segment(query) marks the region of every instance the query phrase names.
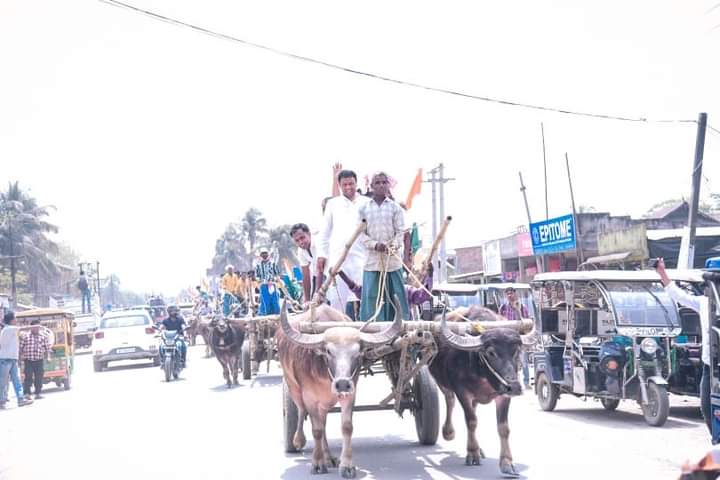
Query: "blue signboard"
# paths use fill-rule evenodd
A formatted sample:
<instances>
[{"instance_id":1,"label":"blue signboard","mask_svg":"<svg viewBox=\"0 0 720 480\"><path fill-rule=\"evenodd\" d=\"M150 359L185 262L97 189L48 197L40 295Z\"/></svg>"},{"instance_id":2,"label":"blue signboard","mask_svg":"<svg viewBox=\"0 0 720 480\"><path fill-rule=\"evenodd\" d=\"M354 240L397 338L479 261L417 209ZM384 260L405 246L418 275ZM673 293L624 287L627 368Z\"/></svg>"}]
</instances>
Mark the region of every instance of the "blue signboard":
<instances>
[{"instance_id":1,"label":"blue signboard","mask_svg":"<svg viewBox=\"0 0 720 480\"><path fill-rule=\"evenodd\" d=\"M576 240L574 220L572 214L544 221L530 224L530 231L532 242L533 251L535 255L547 254L576 248Z\"/></svg>"}]
</instances>

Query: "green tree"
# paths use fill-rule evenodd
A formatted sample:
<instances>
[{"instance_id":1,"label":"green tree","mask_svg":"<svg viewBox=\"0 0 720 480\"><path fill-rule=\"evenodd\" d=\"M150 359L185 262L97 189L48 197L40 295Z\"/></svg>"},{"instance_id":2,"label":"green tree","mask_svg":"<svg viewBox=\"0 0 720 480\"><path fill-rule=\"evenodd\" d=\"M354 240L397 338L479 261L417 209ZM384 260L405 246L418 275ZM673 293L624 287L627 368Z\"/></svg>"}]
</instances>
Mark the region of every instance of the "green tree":
<instances>
[{"instance_id":1,"label":"green tree","mask_svg":"<svg viewBox=\"0 0 720 480\"><path fill-rule=\"evenodd\" d=\"M241 270L249 270L252 266L252 260L247 251L244 233L236 224L231 223L226 228L220 238L216 241L215 250L215 254L212 261L212 269L213 273L218 274L222 273L226 265L230 264Z\"/></svg>"},{"instance_id":2,"label":"green tree","mask_svg":"<svg viewBox=\"0 0 720 480\"><path fill-rule=\"evenodd\" d=\"M269 231L266 219L264 218L259 210L253 207L248 210L242 218L240 223L242 232L247 239L250 253L254 255L255 248L260 238Z\"/></svg>"},{"instance_id":3,"label":"green tree","mask_svg":"<svg viewBox=\"0 0 720 480\"><path fill-rule=\"evenodd\" d=\"M29 276L29 288L33 291L38 291L40 282L58 275L58 269L50 254L57 254L57 244L48 238L48 234L57 232L58 228L47 220L54 207L50 206L40 206L34 198L20 188L19 182L10 182L6 191L0 193L0 255L7 258L10 271L11 293L13 299L17 299L17 271L22 268Z\"/></svg>"},{"instance_id":4,"label":"green tree","mask_svg":"<svg viewBox=\"0 0 720 480\"><path fill-rule=\"evenodd\" d=\"M277 250L280 267L282 264L282 260L287 259L290 264L294 265L298 263L296 255L297 248L289 233L291 225L283 225L270 229L269 232L268 239L273 248Z\"/></svg>"}]
</instances>

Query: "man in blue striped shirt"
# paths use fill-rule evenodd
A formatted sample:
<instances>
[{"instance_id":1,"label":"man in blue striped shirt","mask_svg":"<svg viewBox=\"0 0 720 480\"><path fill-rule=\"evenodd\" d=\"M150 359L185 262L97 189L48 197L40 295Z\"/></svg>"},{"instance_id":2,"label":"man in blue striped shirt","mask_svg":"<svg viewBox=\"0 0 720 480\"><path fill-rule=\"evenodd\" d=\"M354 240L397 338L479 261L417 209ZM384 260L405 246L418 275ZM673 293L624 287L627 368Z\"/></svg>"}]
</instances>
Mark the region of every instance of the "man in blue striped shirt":
<instances>
[{"instance_id":1,"label":"man in blue striped shirt","mask_svg":"<svg viewBox=\"0 0 720 480\"><path fill-rule=\"evenodd\" d=\"M279 297L275 284L275 282L280 273L277 264L270 258L268 249L264 247L260 249L261 261L256 265L255 272L256 279L260 284L260 303L258 315L265 315L280 314Z\"/></svg>"}]
</instances>

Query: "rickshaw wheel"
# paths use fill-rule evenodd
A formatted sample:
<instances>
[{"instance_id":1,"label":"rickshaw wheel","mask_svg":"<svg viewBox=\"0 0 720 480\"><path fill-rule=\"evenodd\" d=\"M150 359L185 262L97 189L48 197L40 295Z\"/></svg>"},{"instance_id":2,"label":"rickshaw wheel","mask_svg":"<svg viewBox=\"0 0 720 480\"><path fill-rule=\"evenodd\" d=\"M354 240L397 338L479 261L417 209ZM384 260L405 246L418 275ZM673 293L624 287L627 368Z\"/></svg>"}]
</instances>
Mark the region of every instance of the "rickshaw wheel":
<instances>
[{"instance_id":1,"label":"rickshaw wheel","mask_svg":"<svg viewBox=\"0 0 720 480\"><path fill-rule=\"evenodd\" d=\"M618 408L620 401L621 400L615 399L601 398L601 403L604 409L608 411L614 411Z\"/></svg>"},{"instance_id":2,"label":"rickshaw wheel","mask_svg":"<svg viewBox=\"0 0 720 480\"><path fill-rule=\"evenodd\" d=\"M251 368L251 362L250 347L247 341L243 343L241 351L241 364L243 379L246 380L250 380L252 375Z\"/></svg>"},{"instance_id":3,"label":"rickshaw wheel","mask_svg":"<svg viewBox=\"0 0 720 480\"><path fill-rule=\"evenodd\" d=\"M541 408L545 411L554 411L559 395L559 388L550 382L545 373L539 373L536 382L536 389L538 398Z\"/></svg>"},{"instance_id":4,"label":"rickshaw wheel","mask_svg":"<svg viewBox=\"0 0 720 480\"><path fill-rule=\"evenodd\" d=\"M416 431L420 445L435 445L439 434L439 401L438 388L436 383L432 377L427 366L423 366L415 377L412 388L415 399L418 405L414 412Z\"/></svg>"},{"instance_id":5,"label":"rickshaw wheel","mask_svg":"<svg viewBox=\"0 0 720 480\"><path fill-rule=\"evenodd\" d=\"M284 433L285 453L296 453L299 451L295 446L293 441L299 419L297 407L289 393L288 387L284 378L283 379L283 421Z\"/></svg>"},{"instance_id":6,"label":"rickshaw wheel","mask_svg":"<svg viewBox=\"0 0 720 480\"><path fill-rule=\"evenodd\" d=\"M669 414L669 397L666 387L653 383L649 383L647 386L648 404L641 406L646 423L652 426L660 427L665 423Z\"/></svg>"}]
</instances>

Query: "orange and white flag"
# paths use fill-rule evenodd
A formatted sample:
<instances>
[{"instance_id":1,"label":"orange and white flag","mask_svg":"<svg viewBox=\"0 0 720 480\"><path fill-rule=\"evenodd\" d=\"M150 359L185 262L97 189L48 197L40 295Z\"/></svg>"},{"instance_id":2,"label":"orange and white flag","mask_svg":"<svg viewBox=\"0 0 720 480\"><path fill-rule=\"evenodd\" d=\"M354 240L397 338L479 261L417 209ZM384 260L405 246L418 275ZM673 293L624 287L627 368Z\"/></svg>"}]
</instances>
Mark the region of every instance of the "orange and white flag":
<instances>
[{"instance_id":1,"label":"orange and white flag","mask_svg":"<svg viewBox=\"0 0 720 480\"><path fill-rule=\"evenodd\" d=\"M418 171L408 194L406 202L406 207L408 210L411 208L413 200L417 195L421 193L422 177L422 171L421 167Z\"/></svg>"}]
</instances>

